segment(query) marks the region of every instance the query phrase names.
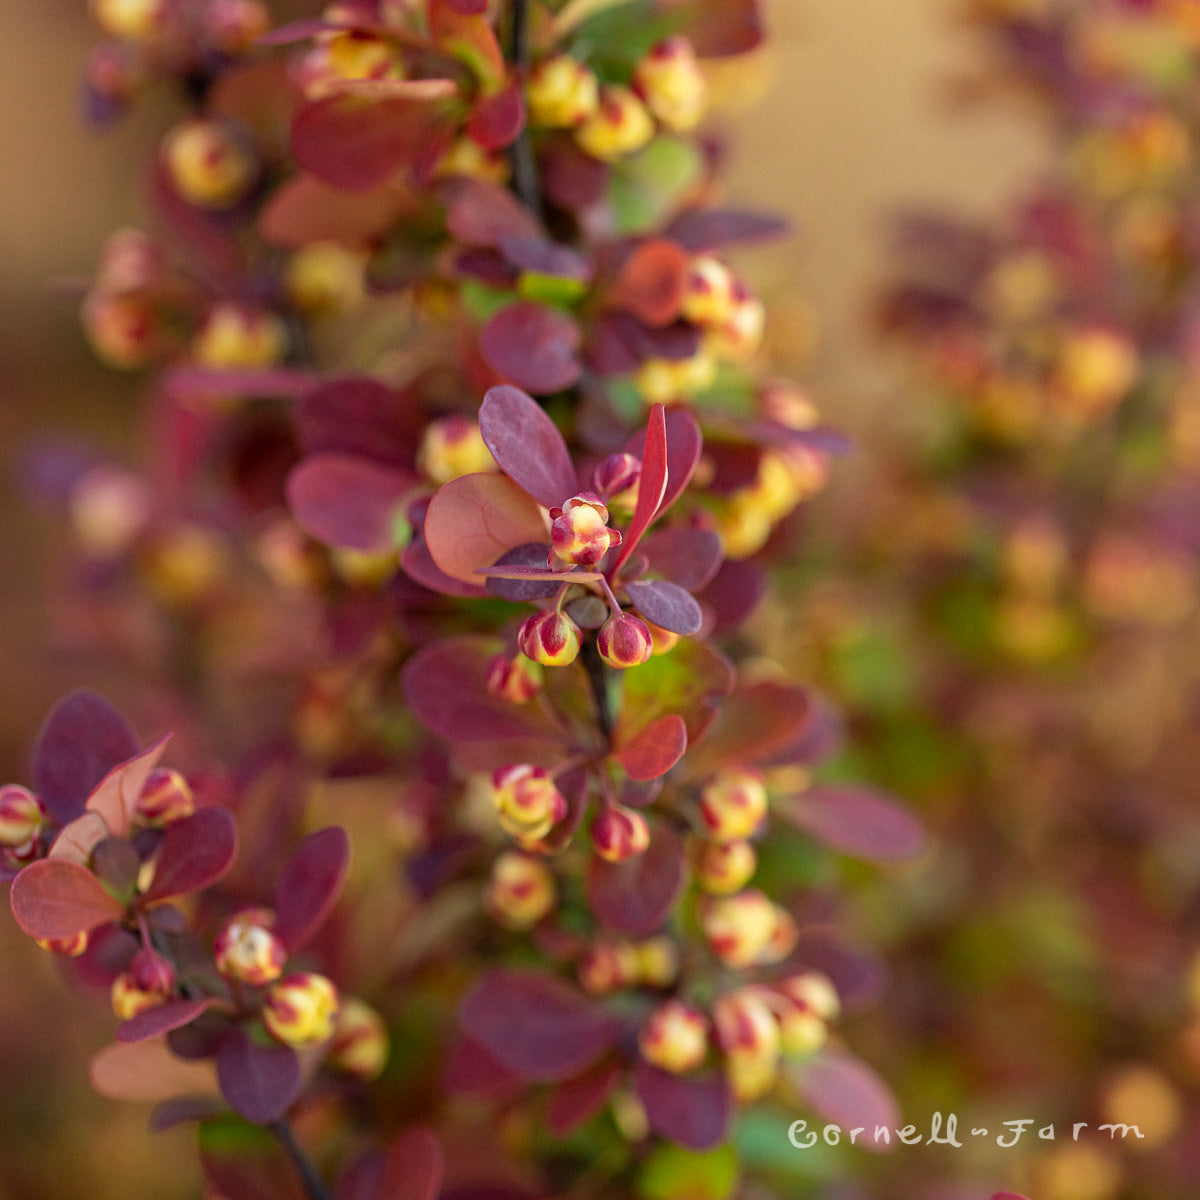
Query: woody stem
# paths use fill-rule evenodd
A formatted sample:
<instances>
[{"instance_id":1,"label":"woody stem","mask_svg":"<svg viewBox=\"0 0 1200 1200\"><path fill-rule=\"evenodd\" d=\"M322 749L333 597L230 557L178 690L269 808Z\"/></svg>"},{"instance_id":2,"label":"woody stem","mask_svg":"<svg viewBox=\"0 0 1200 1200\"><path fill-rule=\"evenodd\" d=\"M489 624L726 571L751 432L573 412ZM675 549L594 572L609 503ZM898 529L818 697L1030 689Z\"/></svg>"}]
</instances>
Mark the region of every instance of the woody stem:
<instances>
[{"instance_id":1,"label":"woody stem","mask_svg":"<svg viewBox=\"0 0 1200 1200\"><path fill-rule=\"evenodd\" d=\"M512 191L540 220L542 216L540 183L527 120L525 126L509 152L512 172ZM528 0L513 0L511 14L509 58L523 87L528 77L530 56L528 30Z\"/></svg>"},{"instance_id":2,"label":"woody stem","mask_svg":"<svg viewBox=\"0 0 1200 1200\"><path fill-rule=\"evenodd\" d=\"M285 1116L268 1127L276 1138L297 1172L308 1200L332 1200L331 1194L296 1140L290 1124Z\"/></svg>"}]
</instances>

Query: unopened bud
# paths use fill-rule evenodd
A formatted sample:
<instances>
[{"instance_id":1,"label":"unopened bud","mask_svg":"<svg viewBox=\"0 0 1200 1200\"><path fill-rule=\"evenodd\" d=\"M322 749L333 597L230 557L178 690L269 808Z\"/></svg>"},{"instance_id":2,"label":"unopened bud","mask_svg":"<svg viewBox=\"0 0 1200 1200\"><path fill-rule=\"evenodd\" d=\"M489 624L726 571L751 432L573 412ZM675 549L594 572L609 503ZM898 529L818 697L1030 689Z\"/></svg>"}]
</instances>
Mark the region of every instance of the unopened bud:
<instances>
[{"instance_id":1,"label":"unopened bud","mask_svg":"<svg viewBox=\"0 0 1200 1200\"><path fill-rule=\"evenodd\" d=\"M714 1005L713 1017L717 1040L726 1057L726 1071L738 1100L747 1101L759 1097L771 1086L778 1074L781 1045L780 1027L767 1002L757 988L749 987L739 989L720 998Z\"/></svg>"},{"instance_id":2,"label":"unopened bud","mask_svg":"<svg viewBox=\"0 0 1200 1200\"><path fill-rule=\"evenodd\" d=\"M703 788L699 806L708 837L719 842L743 840L758 832L768 813L768 795L760 774L746 769L727 769L717 773Z\"/></svg>"},{"instance_id":3,"label":"unopened bud","mask_svg":"<svg viewBox=\"0 0 1200 1200\"><path fill-rule=\"evenodd\" d=\"M287 1045L298 1046L324 1041L332 1035L340 999L334 984L326 977L313 973L299 973L285 977L270 988L262 1012L264 1021L271 1034Z\"/></svg>"},{"instance_id":4,"label":"unopened bud","mask_svg":"<svg viewBox=\"0 0 1200 1200\"><path fill-rule=\"evenodd\" d=\"M697 126L705 113L708 101L708 86L698 64L692 43L684 36L672 36L658 43L639 63L634 76L635 85L659 121L669 129L678 132L688 132Z\"/></svg>"},{"instance_id":5,"label":"unopened bud","mask_svg":"<svg viewBox=\"0 0 1200 1200\"><path fill-rule=\"evenodd\" d=\"M417 464L420 470L435 483L443 484L463 475L494 470L495 462L483 439L478 423L459 415L452 415L433 421L426 427L417 456Z\"/></svg>"},{"instance_id":6,"label":"unopened bud","mask_svg":"<svg viewBox=\"0 0 1200 1200\"><path fill-rule=\"evenodd\" d=\"M701 926L714 953L729 966L741 968L756 964L770 944L778 925L776 908L762 892L756 889L748 889L732 896L715 899L705 899L701 908Z\"/></svg>"},{"instance_id":7,"label":"unopened bud","mask_svg":"<svg viewBox=\"0 0 1200 1200\"><path fill-rule=\"evenodd\" d=\"M585 952L577 965L577 973L581 986L587 991L595 995L603 995L632 986L640 980L640 962L637 950L631 943L620 939L604 938L593 943Z\"/></svg>"},{"instance_id":8,"label":"unopened bud","mask_svg":"<svg viewBox=\"0 0 1200 1200\"><path fill-rule=\"evenodd\" d=\"M181 773L172 769L156 768L149 775L137 804L136 816L143 824L153 827L160 827L191 815L195 810L194 795L188 783Z\"/></svg>"},{"instance_id":9,"label":"unopened bud","mask_svg":"<svg viewBox=\"0 0 1200 1200\"><path fill-rule=\"evenodd\" d=\"M829 979L824 974L814 971L806 971L783 980L776 985L778 991L798 1010L812 1013L827 1021L836 1018L840 1011L840 1002L836 991Z\"/></svg>"},{"instance_id":10,"label":"unopened bud","mask_svg":"<svg viewBox=\"0 0 1200 1200\"><path fill-rule=\"evenodd\" d=\"M162 147L162 158L171 182L184 200L198 207L212 209L230 208L246 195L257 174L257 163L251 149L222 122L204 118L192 118L177 126L167 135Z\"/></svg>"},{"instance_id":11,"label":"unopened bud","mask_svg":"<svg viewBox=\"0 0 1200 1200\"><path fill-rule=\"evenodd\" d=\"M593 846L599 856L610 862L618 863L644 853L649 846L650 836L648 825L642 814L619 805L610 805L597 815L589 829Z\"/></svg>"},{"instance_id":12,"label":"unopened bud","mask_svg":"<svg viewBox=\"0 0 1200 1200\"><path fill-rule=\"evenodd\" d=\"M634 385L647 404L660 403L668 404L678 400L695 396L711 387L716 377L717 361L705 347L690 358L679 359L651 358L644 361L634 375Z\"/></svg>"},{"instance_id":13,"label":"unopened bud","mask_svg":"<svg viewBox=\"0 0 1200 1200\"><path fill-rule=\"evenodd\" d=\"M608 510L598 497L590 495L579 495L568 500L562 507L550 510L552 519L551 536L554 553L565 563L587 567L595 567L611 547L619 545L622 539L619 531L607 527Z\"/></svg>"},{"instance_id":14,"label":"unopened bud","mask_svg":"<svg viewBox=\"0 0 1200 1200\"><path fill-rule=\"evenodd\" d=\"M21 861L33 854L46 817L46 810L36 795L20 785L11 784L0 787L0 846L7 850L14 859Z\"/></svg>"},{"instance_id":15,"label":"unopened bud","mask_svg":"<svg viewBox=\"0 0 1200 1200\"><path fill-rule=\"evenodd\" d=\"M153 39L161 30L168 0L93 0L92 11L97 24L107 35L128 41L147 41Z\"/></svg>"},{"instance_id":16,"label":"unopened bud","mask_svg":"<svg viewBox=\"0 0 1200 1200\"><path fill-rule=\"evenodd\" d=\"M192 343L192 354L197 364L218 369L257 368L270 366L280 361L285 353L287 338L283 324L275 314L237 304L222 303L211 310Z\"/></svg>"},{"instance_id":17,"label":"unopened bud","mask_svg":"<svg viewBox=\"0 0 1200 1200\"><path fill-rule=\"evenodd\" d=\"M567 813L566 801L545 769L527 763L499 768L492 777L492 798L502 826L507 832L523 841L536 841L544 837Z\"/></svg>"},{"instance_id":18,"label":"unopened bud","mask_svg":"<svg viewBox=\"0 0 1200 1200\"><path fill-rule=\"evenodd\" d=\"M535 67L529 79L526 95L532 124L550 128L573 128L592 116L599 104L599 86L595 74L585 65L569 55L560 54L544 60Z\"/></svg>"},{"instance_id":19,"label":"unopened bud","mask_svg":"<svg viewBox=\"0 0 1200 1200\"><path fill-rule=\"evenodd\" d=\"M347 997L339 1005L327 1058L328 1063L335 1068L366 1080L375 1079L381 1074L386 1064L389 1052L389 1039L384 1021L378 1012L357 998Z\"/></svg>"},{"instance_id":20,"label":"unopened bud","mask_svg":"<svg viewBox=\"0 0 1200 1200\"><path fill-rule=\"evenodd\" d=\"M704 845L697 859L697 878L702 888L709 893L720 895L730 895L742 889L752 878L757 868L757 855L752 844L744 839L725 842L708 841Z\"/></svg>"},{"instance_id":21,"label":"unopened bud","mask_svg":"<svg viewBox=\"0 0 1200 1200\"><path fill-rule=\"evenodd\" d=\"M634 948L636 952L638 975L641 982L652 987L664 988L670 986L678 977L681 966L679 948L673 939L665 935L661 935L636 944Z\"/></svg>"},{"instance_id":22,"label":"unopened bud","mask_svg":"<svg viewBox=\"0 0 1200 1200\"><path fill-rule=\"evenodd\" d=\"M175 987L175 972L171 963L155 951L143 949L136 954L128 969L114 980L110 995L114 1013L121 1021L128 1020L142 1012L160 1006L170 999Z\"/></svg>"},{"instance_id":23,"label":"unopened bud","mask_svg":"<svg viewBox=\"0 0 1200 1200\"><path fill-rule=\"evenodd\" d=\"M518 631L518 643L521 650L527 657L545 666L563 666L573 662L578 655L580 647L580 630L570 618L555 610L545 610L525 618Z\"/></svg>"},{"instance_id":24,"label":"unopened bud","mask_svg":"<svg viewBox=\"0 0 1200 1200\"><path fill-rule=\"evenodd\" d=\"M762 343L765 326L765 308L761 300L742 285L736 284L734 290L732 307L725 321L709 333L706 343L708 349L716 358L737 363L745 363L754 357Z\"/></svg>"},{"instance_id":25,"label":"unopened bud","mask_svg":"<svg viewBox=\"0 0 1200 1200\"><path fill-rule=\"evenodd\" d=\"M110 366L129 370L139 368L149 363L163 346L163 330L159 316L151 301L142 294L120 294L94 289L85 298L81 313L84 330L90 345L99 358Z\"/></svg>"},{"instance_id":26,"label":"unopened bud","mask_svg":"<svg viewBox=\"0 0 1200 1200\"><path fill-rule=\"evenodd\" d=\"M679 643L681 635L665 629L649 621L645 622L650 632L652 641L652 655L662 655L668 653Z\"/></svg>"},{"instance_id":27,"label":"unopened bud","mask_svg":"<svg viewBox=\"0 0 1200 1200\"><path fill-rule=\"evenodd\" d=\"M610 501L614 497L619 497L629 505L625 493L631 492L637 485L640 479L642 467L641 460L629 453L619 453L608 456L597 465L593 473L593 485L598 495Z\"/></svg>"},{"instance_id":28,"label":"unopened bud","mask_svg":"<svg viewBox=\"0 0 1200 1200\"><path fill-rule=\"evenodd\" d=\"M89 943L89 934L85 931L81 931L73 936L61 938L36 939L38 946L49 952L66 957L77 957L83 954Z\"/></svg>"},{"instance_id":29,"label":"unopened bud","mask_svg":"<svg viewBox=\"0 0 1200 1200\"><path fill-rule=\"evenodd\" d=\"M246 52L270 28L270 16L264 4L257 0L211 0L204 15L208 36L213 45L227 54L234 55Z\"/></svg>"},{"instance_id":30,"label":"unopened bud","mask_svg":"<svg viewBox=\"0 0 1200 1200\"><path fill-rule=\"evenodd\" d=\"M512 930L528 930L554 909L557 899L556 887L553 874L543 862L526 854L510 851L500 855L494 863L485 896L486 906L498 922Z\"/></svg>"},{"instance_id":31,"label":"unopened bud","mask_svg":"<svg viewBox=\"0 0 1200 1200\"><path fill-rule=\"evenodd\" d=\"M619 613L609 618L597 633L597 648L603 661L612 668L623 669L644 664L653 654L653 640L648 626L639 618L627 613Z\"/></svg>"},{"instance_id":32,"label":"unopened bud","mask_svg":"<svg viewBox=\"0 0 1200 1200\"><path fill-rule=\"evenodd\" d=\"M86 472L72 489L68 501L71 526L84 551L99 558L114 558L127 551L148 523L151 513L150 489L145 481L131 472L105 466L99 466Z\"/></svg>"},{"instance_id":33,"label":"unopened bud","mask_svg":"<svg viewBox=\"0 0 1200 1200\"><path fill-rule=\"evenodd\" d=\"M757 959L758 964L771 964L780 962L787 958L795 947L798 940L799 930L794 917L782 906L774 905L774 925L770 938Z\"/></svg>"},{"instance_id":34,"label":"unopened bud","mask_svg":"<svg viewBox=\"0 0 1200 1200\"><path fill-rule=\"evenodd\" d=\"M486 685L490 694L517 704L526 704L537 694L542 685L542 668L523 654L519 654L510 659L505 654L498 654L489 662L486 675Z\"/></svg>"},{"instance_id":35,"label":"unopened bud","mask_svg":"<svg viewBox=\"0 0 1200 1200\"><path fill-rule=\"evenodd\" d=\"M347 248L336 242L314 242L298 248L287 263L286 286L289 299L307 313L316 315L347 310L358 306L365 297L365 256L361 250Z\"/></svg>"},{"instance_id":36,"label":"unopened bud","mask_svg":"<svg viewBox=\"0 0 1200 1200\"><path fill-rule=\"evenodd\" d=\"M606 85L601 91L597 110L575 131L576 140L583 150L594 157L606 161L611 161L639 150L649 143L654 134L654 123L646 106L630 89L615 85Z\"/></svg>"},{"instance_id":37,"label":"unopened bud","mask_svg":"<svg viewBox=\"0 0 1200 1200\"><path fill-rule=\"evenodd\" d=\"M733 310L733 276L726 265L711 255L702 255L692 259L681 306L683 316L691 322L708 327L719 326L729 319Z\"/></svg>"},{"instance_id":38,"label":"unopened bud","mask_svg":"<svg viewBox=\"0 0 1200 1200\"><path fill-rule=\"evenodd\" d=\"M692 1071L702 1063L707 1053L709 1025L708 1019L697 1008L677 1000L669 1000L657 1007L651 1014L639 1034L639 1050L647 1061L664 1070L677 1074L683 1074Z\"/></svg>"},{"instance_id":39,"label":"unopened bud","mask_svg":"<svg viewBox=\"0 0 1200 1200\"><path fill-rule=\"evenodd\" d=\"M274 931L275 915L269 908L253 907L238 911L227 921L218 934L214 946L214 955L218 969L223 974L254 986L262 986L280 978L287 959L286 947Z\"/></svg>"}]
</instances>

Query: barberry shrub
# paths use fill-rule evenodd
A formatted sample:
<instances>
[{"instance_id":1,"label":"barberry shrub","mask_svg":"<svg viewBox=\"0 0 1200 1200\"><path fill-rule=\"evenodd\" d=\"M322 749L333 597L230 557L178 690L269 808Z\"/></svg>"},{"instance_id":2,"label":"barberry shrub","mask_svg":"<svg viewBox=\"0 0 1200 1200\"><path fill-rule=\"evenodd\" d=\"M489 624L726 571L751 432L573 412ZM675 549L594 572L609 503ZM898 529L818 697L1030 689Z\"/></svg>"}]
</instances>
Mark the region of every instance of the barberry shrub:
<instances>
[{"instance_id":1,"label":"barberry shrub","mask_svg":"<svg viewBox=\"0 0 1200 1200\"><path fill-rule=\"evenodd\" d=\"M829 777L842 729L830 704L772 664L744 628L792 541L796 514L844 447L799 387L773 377L762 347L766 311L729 256L784 231L773 217L713 206L720 153L705 127L711 62L753 52L764 36L755 0L346 0L278 26L257 0L97 2L104 40L88 66L88 111L101 123L157 91L182 93L189 109L154 148L146 195L153 228L115 233L82 304L84 331L104 361L142 374L150 458L141 470L59 443L31 451L27 479L73 531L72 602L102 651L126 654L148 678L147 725L176 730L145 748L124 717L92 691L73 692L47 716L27 780L0 792L0 844L16 922L85 981L109 988L118 1027L90 1073L106 1096L155 1100L153 1128L195 1121L210 1194L381 1200L552 1195L590 1170L605 1195L726 1196L770 1133L782 1140L799 1102L831 1120L873 1127L898 1118L884 1083L842 1044L833 1023L877 990L872 960L840 934L837 855L891 861L920 852L922 828L891 798Z\"/></svg>"}]
</instances>

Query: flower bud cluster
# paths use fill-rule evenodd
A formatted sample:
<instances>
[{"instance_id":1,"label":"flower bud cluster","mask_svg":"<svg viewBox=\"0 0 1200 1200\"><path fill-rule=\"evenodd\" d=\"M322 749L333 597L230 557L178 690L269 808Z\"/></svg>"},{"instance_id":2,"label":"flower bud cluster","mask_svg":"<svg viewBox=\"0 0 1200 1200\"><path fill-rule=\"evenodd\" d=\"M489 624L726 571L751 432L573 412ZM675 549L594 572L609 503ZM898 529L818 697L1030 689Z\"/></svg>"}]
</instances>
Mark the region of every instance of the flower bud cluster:
<instances>
[{"instance_id":1,"label":"flower bud cluster","mask_svg":"<svg viewBox=\"0 0 1200 1200\"><path fill-rule=\"evenodd\" d=\"M671 986L678 977L680 966L679 947L673 939L665 934L638 942L612 937L602 937L588 946L577 965L577 976L582 987L591 994L602 995L634 987L665 988Z\"/></svg>"}]
</instances>

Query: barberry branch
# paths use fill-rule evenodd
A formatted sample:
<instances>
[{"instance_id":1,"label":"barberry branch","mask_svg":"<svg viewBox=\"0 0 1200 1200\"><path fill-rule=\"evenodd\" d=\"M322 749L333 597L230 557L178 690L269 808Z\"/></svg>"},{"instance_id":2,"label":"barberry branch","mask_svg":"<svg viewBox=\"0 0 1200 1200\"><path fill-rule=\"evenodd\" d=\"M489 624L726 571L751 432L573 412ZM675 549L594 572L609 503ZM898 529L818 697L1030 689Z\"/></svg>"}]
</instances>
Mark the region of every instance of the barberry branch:
<instances>
[{"instance_id":1,"label":"barberry branch","mask_svg":"<svg viewBox=\"0 0 1200 1200\"><path fill-rule=\"evenodd\" d=\"M510 151L513 192L538 218L542 217L541 193L537 167L530 138L528 121ZM530 64L530 52L528 32L528 0L513 0L511 15L509 59L522 81L527 77Z\"/></svg>"},{"instance_id":2,"label":"barberry branch","mask_svg":"<svg viewBox=\"0 0 1200 1200\"><path fill-rule=\"evenodd\" d=\"M292 1163L310 1200L332 1200L331 1194L296 1140L289 1122L285 1116L268 1127L278 1141Z\"/></svg>"}]
</instances>

